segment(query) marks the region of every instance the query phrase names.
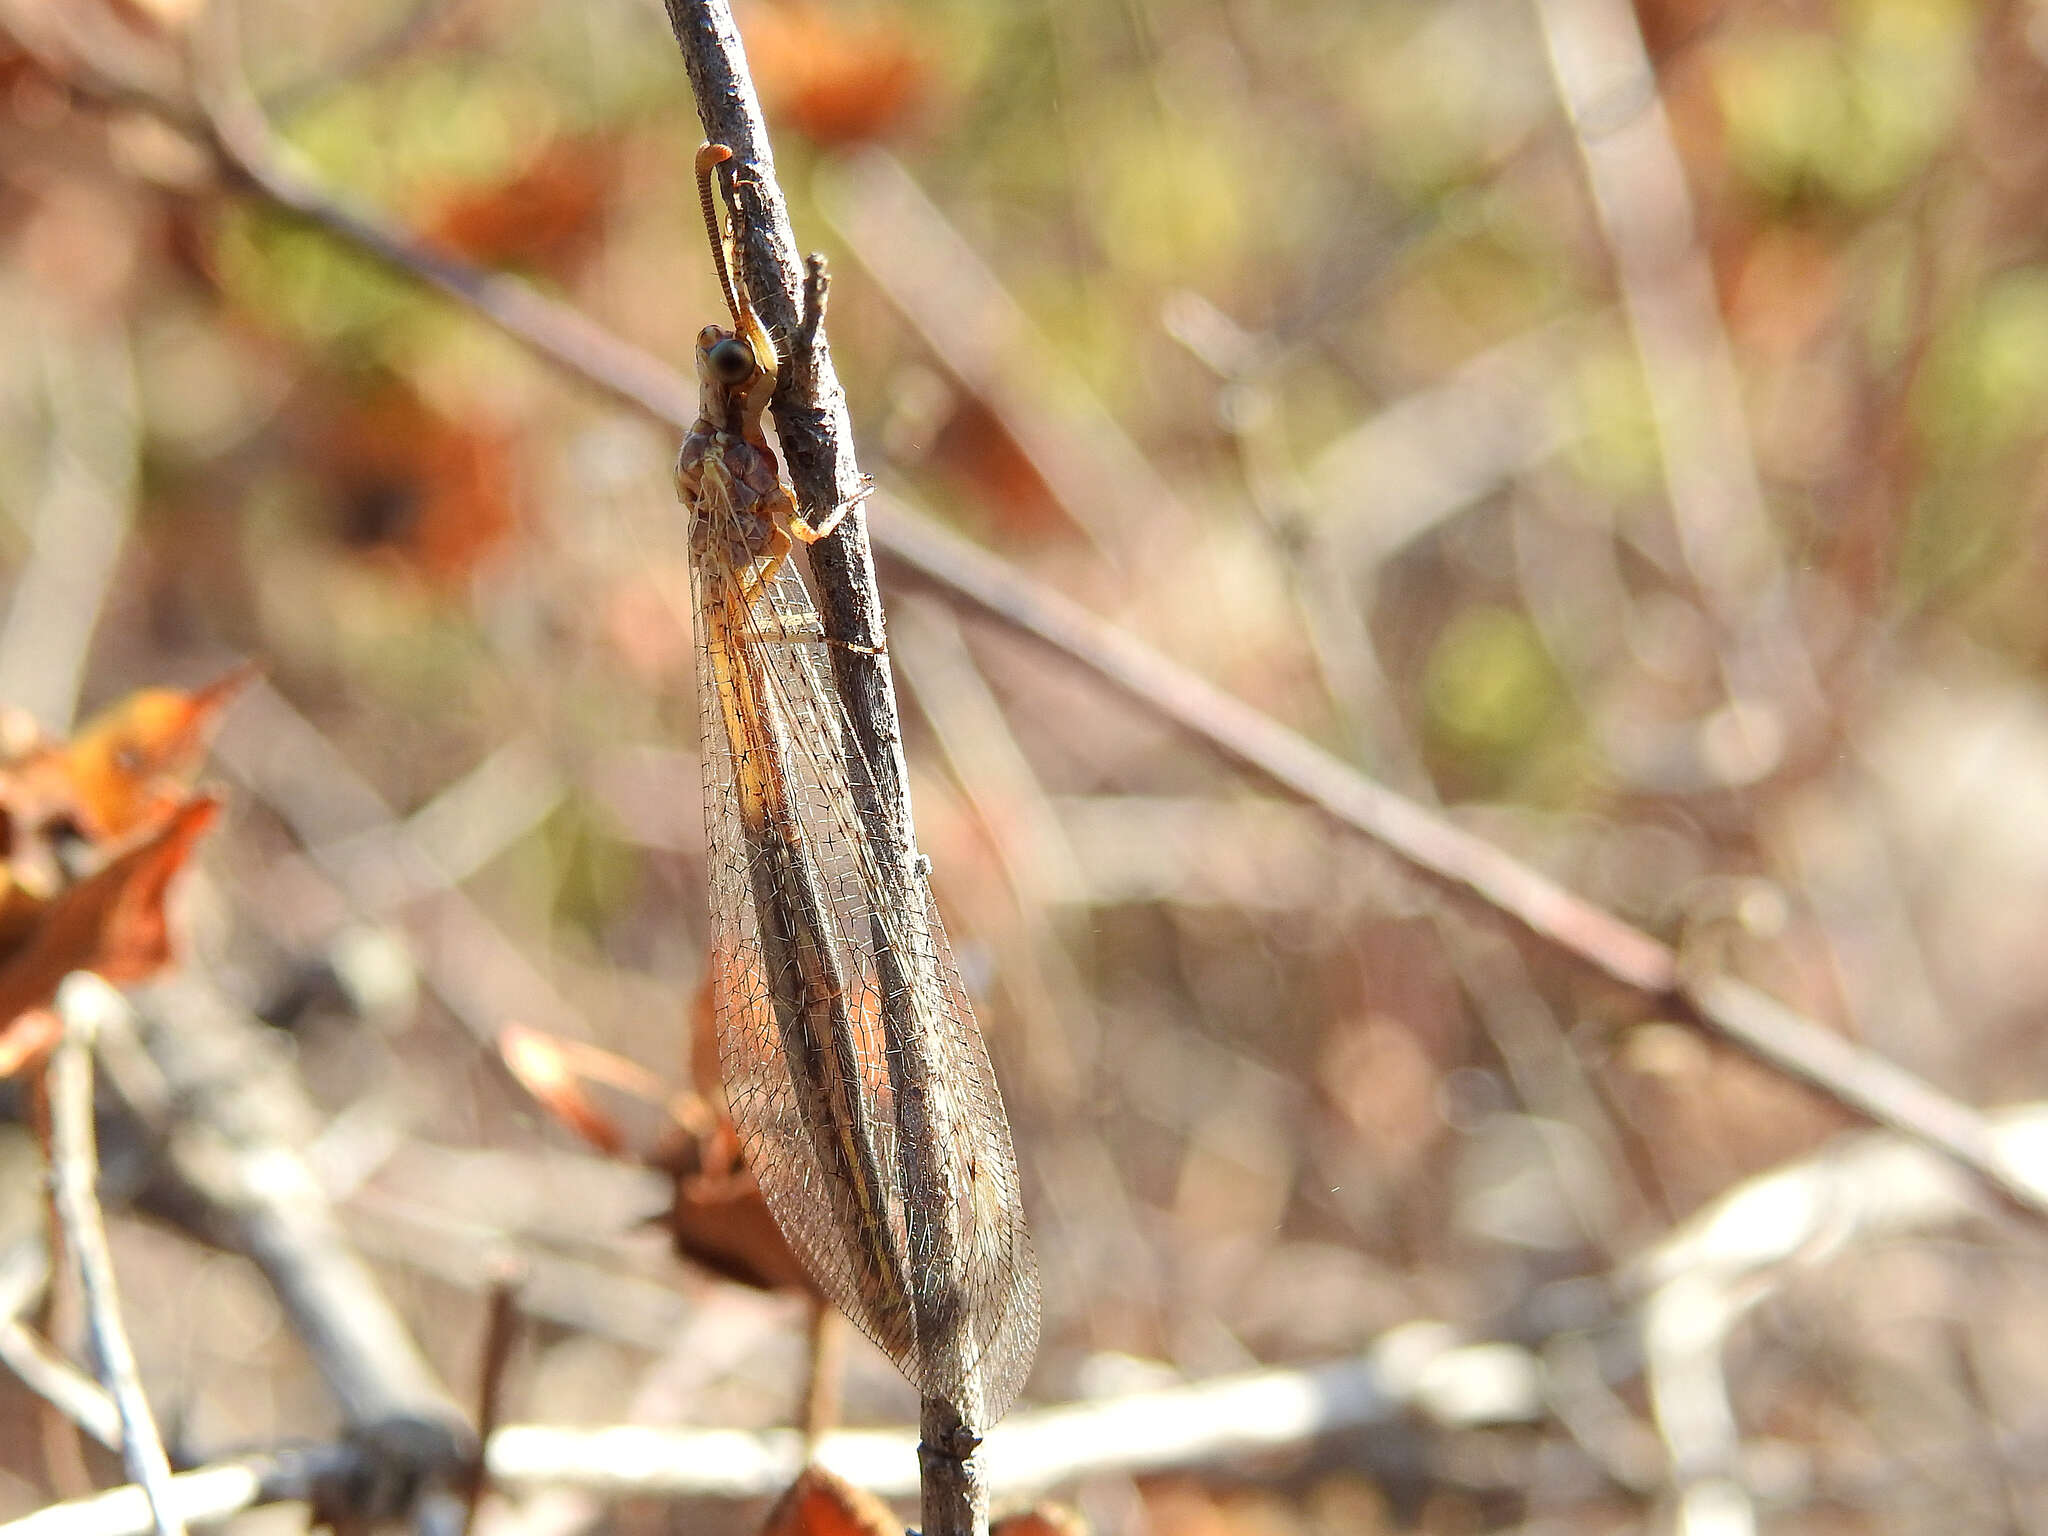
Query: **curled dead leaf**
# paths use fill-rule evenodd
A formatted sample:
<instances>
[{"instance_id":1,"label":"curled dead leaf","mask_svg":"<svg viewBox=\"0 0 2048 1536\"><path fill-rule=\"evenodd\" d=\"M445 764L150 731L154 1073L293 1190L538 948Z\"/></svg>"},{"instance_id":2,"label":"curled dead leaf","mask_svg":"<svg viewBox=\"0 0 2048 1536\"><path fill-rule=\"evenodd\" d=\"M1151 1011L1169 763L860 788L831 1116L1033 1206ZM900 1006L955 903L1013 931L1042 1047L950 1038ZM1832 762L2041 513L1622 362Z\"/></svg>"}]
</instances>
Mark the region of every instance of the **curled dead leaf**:
<instances>
[{"instance_id":1,"label":"curled dead leaf","mask_svg":"<svg viewBox=\"0 0 2048 1536\"><path fill-rule=\"evenodd\" d=\"M674 1196L666 1221L677 1252L719 1275L761 1289L795 1289L822 1298L768 1209L754 1175L746 1165L740 1140L729 1114L722 1086L711 975L708 971L692 1003L690 1060L695 1094L679 1096L674 1128L650 1161L673 1178Z\"/></svg>"},{"instance_id":2,"label":"curled dead leaf","mask_svg":"<svg viewBox=\"0 0 2048 1536\"><path fill-rule=\"evenodd\" d=\"M699 1136L679 1131L650 1161L674 1180L671 1208L663 1219L678 1253L720 1276L763 1290L795 1289L818 1294L769 1211L754 1176L743 1161L739 1140L729 1121L721 1120L711 1133Z\"/></svg>"},{"instance_id":3,"label":"curled dead leaf","mask_svg":"<svg viewBox=\"0 0 2048 1536\"><path fill-rule=\"evenodd\" d=\"M213 728L226 705L257 675L255 668L243 665L197 690L147 689L131 694L91 720L68 742L38 745L0 772L0 794L18 842L63 826L94 845L116 842L167 816L180 801L201 763Z\"/></svg>"},{"instance_id":4,"label":"curled dead leaf","mask_svg":"<svg viewBox=\"0 0 2048 1536\"><path fill-rule=\"evenodd\" d=\"M165 901L172 878L185 866L198 840L217 818L219 803L201 795L176 808L160 827L97 871L45 901L18 946L0 964L0 1029L10 1028L22 1015L49 1005L64 977L76 970L91 970L117 986L142 981L163 967L173 956Z\"/></svg>"},{"instance_id":5,"label":"curled dead leaf","mask_svg":"<svg viewBox=\"0 0 2048 1536\"><path fill-rule=\"evenodd\" d=\"M201 764L213 729L226 705L258 675L254 667L242 665L194 692L154 688L137 692L90 722L61 751L62 763L71 785L81 830L92 842L116 841L163 814Z\"/></svg>"},{"instance_id":6,"label":"curled dead leaf","mask_svg":"<svg viewBox=\"0 0 2048 1536\"><path fill-rule=\"evenodd\" d=\"M672 1182L671 1206L661 1219L679 1255L724 1278L760 1289L796 1289L817 1296L813 1285L768 1210L720 1095L714 1100L696 1092L668 1093L647 1070L595 1046L561 1039L516 1023L502 1029L498 1048L508 1070L552 1118L599 1151L665 1172ZM693 1025L693 1069L699 1081L717 1092L716 1046L708 985L698 998ZM632 1126L654 1114L660 1118L658 1135L635 1134ZM611 1090L610 1102L600 1102L597 1089Z\"/></svg>"}]
</instances>

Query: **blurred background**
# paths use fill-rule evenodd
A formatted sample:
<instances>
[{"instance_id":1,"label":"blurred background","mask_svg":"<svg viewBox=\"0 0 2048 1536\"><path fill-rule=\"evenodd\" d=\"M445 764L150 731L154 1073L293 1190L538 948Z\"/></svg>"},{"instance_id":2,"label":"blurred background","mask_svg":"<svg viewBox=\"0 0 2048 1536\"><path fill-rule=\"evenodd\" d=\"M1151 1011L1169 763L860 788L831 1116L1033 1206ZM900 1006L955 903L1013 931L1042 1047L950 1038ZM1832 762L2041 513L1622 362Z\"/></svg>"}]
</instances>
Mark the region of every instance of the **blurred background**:
<instances>
[{"instance_id":1,"label":"blurred background","mask_svg":"<svg viewBox=\"0 0 2048 1536\"><path fill-rule=\"evenodd\" d=\"M739 9L799 242L832 258L831 340L878 501L934 517L1391 787L1428 803L1635 924L1985 1107L2041 1096L2048 983L2048 10L2026 0L1055 0L753 3ZM455 259L517 277L684 370L696 328L721 314L687 171L701 133L666 20L652 0L9 0L0 7L0 696L53 731L144 684L198 685L246 659L264 676L226 714L211 775L229 808L184 896L191 976L262 1021L219 1069L293 1080L286 1129L445 1381L470 1394L492 1265L517 1255L530 1276L505 1413L543 1422L789 1423L802 1381L802 1307L715 1281L667 1251L661 1181L582 1149L506 1074L493 1042L508 1022L590 1041L682 1086L708 934L686 544L669 477L677 437L328 233L284 219L167 109L191 57L230 58L293 162L328 191ZM1046 1335L1026 1404L1359 1354L1418 1319L1542 1362L1544 1403L1516 1426L1439 1415L1255 1465L1065 1489L1104 1531L1225 1534L1635 1529L1684 1507L1641 1366L1629 1276L1710 1202L1852 1128L1848 1115L1473 909L1454 905L1074 668L894 573L881 563L921 839L1010 1107L1046 1289ZM1738 1501L1770 1531L2024 1531L2047 1521L2043 1246L2037 1228L1956 1199L1929 1216L1794 1245L1722 1320ZM147 1385L184 1454L333 1433L338 1409L254 1267L146 1217L121 1215L113 1233ZM31 1400L0 1381L0 1515L58 1496ZM911 1392L864 1343L849 1364L850 1421L912 1420ZM602 1517L629 1530L749 1530L754 1510L637 1502Z\"/></svg>"}]
</instances>

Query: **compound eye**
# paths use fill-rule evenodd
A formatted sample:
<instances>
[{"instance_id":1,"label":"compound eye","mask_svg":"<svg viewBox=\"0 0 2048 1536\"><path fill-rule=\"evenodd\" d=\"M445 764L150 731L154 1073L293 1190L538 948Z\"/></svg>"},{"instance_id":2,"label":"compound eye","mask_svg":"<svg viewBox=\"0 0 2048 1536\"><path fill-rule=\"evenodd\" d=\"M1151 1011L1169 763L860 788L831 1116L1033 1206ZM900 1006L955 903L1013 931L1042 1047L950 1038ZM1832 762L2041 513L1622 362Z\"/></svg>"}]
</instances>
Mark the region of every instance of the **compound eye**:
<instances>
[{"instance_id":1,"label":"compound eye","mask_svg":"<svg viewBox=\"0 0 2048 1536\"><path fill-rule=\"evenodd\" d=\"M713 376L723 383L733 386L744 382L757 370L751 347L737 338L728 337L711 347L709 358Z\"/></svg>"}]
</instances>

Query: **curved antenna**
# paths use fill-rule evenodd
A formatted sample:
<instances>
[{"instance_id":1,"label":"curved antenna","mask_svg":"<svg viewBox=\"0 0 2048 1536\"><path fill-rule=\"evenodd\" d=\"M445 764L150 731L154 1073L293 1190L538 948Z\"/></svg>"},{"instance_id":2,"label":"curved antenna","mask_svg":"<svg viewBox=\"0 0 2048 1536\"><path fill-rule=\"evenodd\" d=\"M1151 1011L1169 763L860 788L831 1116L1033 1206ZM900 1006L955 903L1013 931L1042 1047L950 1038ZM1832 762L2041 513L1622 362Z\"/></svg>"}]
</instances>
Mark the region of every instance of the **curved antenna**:
<instances>
[{"instance_id":1,"label":"curved antenna","mask_svg":"<svg viewBox=\"0 0 2048 1536\"><path fill-rule=\"evenodd\" d=\"M746 330L743 320L744 308L738 296L726 257L724 237L719 224L712 185L715 166L732 158L732 150L721 144L705 142L696 153L695 170L699 188L701 205L722 290L737 331Z\"/></svg>"}]
</instances>

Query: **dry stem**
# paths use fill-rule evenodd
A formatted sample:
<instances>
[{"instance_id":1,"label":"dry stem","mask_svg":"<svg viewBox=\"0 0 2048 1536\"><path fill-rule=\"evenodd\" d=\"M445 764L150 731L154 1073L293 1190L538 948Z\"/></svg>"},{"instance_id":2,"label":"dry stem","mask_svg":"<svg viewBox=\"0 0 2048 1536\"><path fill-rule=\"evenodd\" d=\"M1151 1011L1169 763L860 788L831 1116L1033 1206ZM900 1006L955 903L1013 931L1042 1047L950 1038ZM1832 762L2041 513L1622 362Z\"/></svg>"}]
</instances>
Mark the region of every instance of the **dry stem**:
<instances>
[{"instance_id":1,"label":"dry stem","mask_svg":"<svg viewBox=\"0 0 2048 1536\"><path fill-rule=\"evenodd\" d=\"M106 983L86 973L76 973L63 984L56 1003L65 1028L46 1068L51 1124L50 1179L55 1209L79 1272L90 1333L102 1377L119 1413L123 1456L129 1475L143 1490L156 1536L184 1536L184 1526L170 1501L170 1464L141 1384L133 1350L120 1317L117 1284L97 1196L98 1168L93 1102L92 1040L112 994Z\"/></svg>"}]
</instances>

